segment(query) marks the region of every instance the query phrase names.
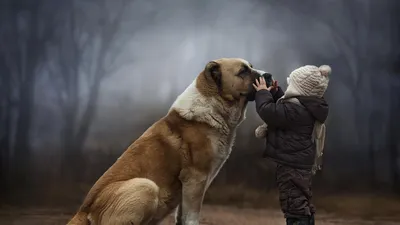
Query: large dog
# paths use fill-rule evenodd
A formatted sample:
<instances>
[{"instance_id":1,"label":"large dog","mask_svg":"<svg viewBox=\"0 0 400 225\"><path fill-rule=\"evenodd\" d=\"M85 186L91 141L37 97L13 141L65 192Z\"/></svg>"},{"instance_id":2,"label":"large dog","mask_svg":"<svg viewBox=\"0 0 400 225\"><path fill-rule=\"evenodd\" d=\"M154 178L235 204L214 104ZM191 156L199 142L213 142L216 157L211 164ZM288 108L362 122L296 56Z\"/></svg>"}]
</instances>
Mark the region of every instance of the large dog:
<instances>
[{"instance_id":1,"label":"large dog","mask_svg":"<svg viewBox=\"0 0 400 225\"><path fill-rule=\"evenodd\" d=\"M199 225L199 216L205 192L216 175L231 153L237 127L245 118L247 102L254 100L254 89L251 84L260 76L259 71L253 69L251 64L245 60L238 58L222 58L208 63L205 68L178 98L174 102L167 115L156 122L142 134L99 179L90 190L76 215L71 220L68 224L73 225L89 224L104 225L149 225L158 224L176 208L176 224L193 225Z\"/></svg>"}]
</instances>

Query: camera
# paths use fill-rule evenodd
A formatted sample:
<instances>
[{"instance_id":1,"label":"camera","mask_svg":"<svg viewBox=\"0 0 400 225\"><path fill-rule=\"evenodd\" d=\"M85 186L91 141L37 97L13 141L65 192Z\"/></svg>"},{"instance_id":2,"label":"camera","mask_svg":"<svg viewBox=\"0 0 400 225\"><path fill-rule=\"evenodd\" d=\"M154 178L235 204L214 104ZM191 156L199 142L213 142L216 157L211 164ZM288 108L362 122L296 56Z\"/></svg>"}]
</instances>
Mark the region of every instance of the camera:
<instances>
[{"instance_id":1,"label":"camera","mask_svg":"<svg viewBox=\"0 0 400 225\"><path fill-rule=\"evenodd\" d=\"M273 85L273 81L274 81L272 74L269 73L261 70L256 70L260 77L263 77L265 79L267 87L269 87Z\"/></svg>"},{"instance_id":2,"label":"camera","mask_svg":"<svg viewBox=\"0 0 400 225\"><path fill-rule=\"evenodd\" d=\"M274 82L272 75L273 74L267 73L262 74L264 75L260 75L265 79L267 87L269 87L273 85L273 80Z\"/></svg>"},{"instance_id":3,"label":"camera","mask_svg":"<svg viewBox=\"0 0 400 225\"><path fill-rule=\"evenodd\" d=\"M272 86L274 81L273 75L269 73L261 70L253 69L257 74L258 76L256 77L257 81L260 77L263 77L265 80L267 88L268 87ZM256 90L250 84L251 91L248 93L247 98L248 101L254 101L255 99ZM254 81L254 84L256 84L256 81Z\"/></svg>"}]
</instances>

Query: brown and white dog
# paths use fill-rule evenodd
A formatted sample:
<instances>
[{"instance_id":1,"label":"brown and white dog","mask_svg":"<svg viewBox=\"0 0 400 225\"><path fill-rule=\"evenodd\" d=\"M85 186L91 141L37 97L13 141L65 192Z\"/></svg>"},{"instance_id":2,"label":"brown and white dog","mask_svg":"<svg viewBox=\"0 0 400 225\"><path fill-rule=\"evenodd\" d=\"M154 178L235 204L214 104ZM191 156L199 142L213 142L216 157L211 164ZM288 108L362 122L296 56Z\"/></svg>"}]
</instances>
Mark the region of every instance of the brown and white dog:
<instances>
[{"instance_id":1,"label":"brown and white dog","mask_svg":"<svg viewBox=\"0 0 400 225\"><path fill-rule=\"evenodd\" d=\"M260 74L249 62L239 58L222 58L208 63L205 68L180 96L174 102L167 115L156 122L149 128L135 141L99 179L90 190L76 215L70 220L69 225L93 224L98 225L122 225L126 224L143 225L157 225L176 208L176 224L193 225L199 225L199 216L205 192L231 153L237 127L245 118L247 102L254 100L254 89L251 85Z\"/></svg>"}]
</instances>

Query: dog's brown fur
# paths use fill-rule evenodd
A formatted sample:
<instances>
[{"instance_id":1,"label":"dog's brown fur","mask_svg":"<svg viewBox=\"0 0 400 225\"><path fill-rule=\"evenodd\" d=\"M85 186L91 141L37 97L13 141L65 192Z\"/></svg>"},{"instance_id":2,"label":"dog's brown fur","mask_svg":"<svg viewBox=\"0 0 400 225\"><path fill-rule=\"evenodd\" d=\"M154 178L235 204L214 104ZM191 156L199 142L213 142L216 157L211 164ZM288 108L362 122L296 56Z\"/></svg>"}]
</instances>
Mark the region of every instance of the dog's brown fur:
<instances>
[{"instance_id":1,"label":"dog's brown fur","mask_svg":"<svg viewBox=\"0 0 400 225\"><path fill-rule=\"evenodd\" d=\"M140 225L145 224L157 224L176 208L177 224L197 225L204 194L209 185L225 161L229 156L235 136L236 128L243 120L247 103L246 97L256 76L249 63L241 59L225 58L210 62L193 83L175 102L166 116L156 122L137 139L99 179L90 190L78 212L70 221L68 225L93 224L99 225L128 224Z\"/></svg>"}]
</instances>

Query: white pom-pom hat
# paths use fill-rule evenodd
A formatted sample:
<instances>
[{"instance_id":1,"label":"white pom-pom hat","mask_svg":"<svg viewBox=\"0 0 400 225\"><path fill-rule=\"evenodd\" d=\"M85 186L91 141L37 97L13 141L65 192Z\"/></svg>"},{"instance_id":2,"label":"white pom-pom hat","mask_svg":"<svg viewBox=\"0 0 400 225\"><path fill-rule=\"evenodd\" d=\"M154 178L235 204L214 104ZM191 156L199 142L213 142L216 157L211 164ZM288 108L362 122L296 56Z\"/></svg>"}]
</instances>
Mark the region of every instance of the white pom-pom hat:
<instances>
[{"instance_id":1,"label":"white pom-pom hat","mask_svg":"<svg viewBox=\"0 0 400 225\"><path fill-rule=\"evenodd\" d=\"M288 87L285 93L285 97L296 96L309 96L322 97L327 89L329 81L329 77L332 71L330 65L323 65L319 67L311 65L307 65L302 67L298 68L291 72L291 73L287 79Z\"/></svg>"}]
</instances>

